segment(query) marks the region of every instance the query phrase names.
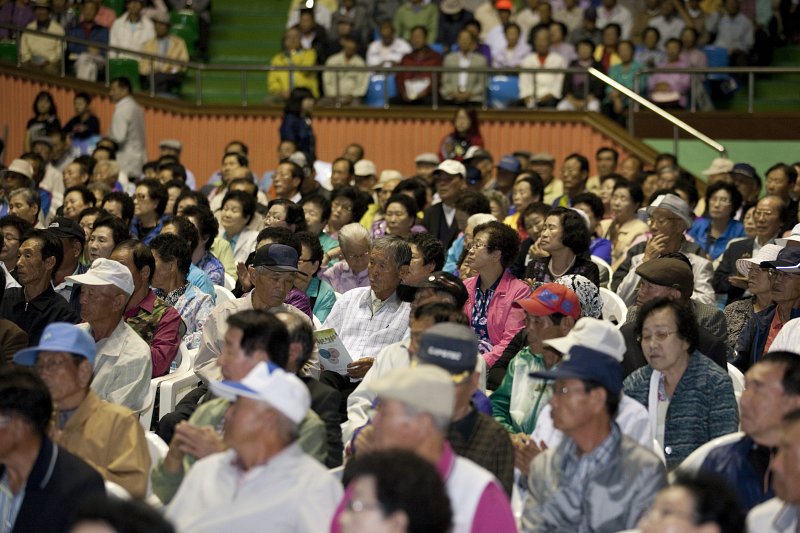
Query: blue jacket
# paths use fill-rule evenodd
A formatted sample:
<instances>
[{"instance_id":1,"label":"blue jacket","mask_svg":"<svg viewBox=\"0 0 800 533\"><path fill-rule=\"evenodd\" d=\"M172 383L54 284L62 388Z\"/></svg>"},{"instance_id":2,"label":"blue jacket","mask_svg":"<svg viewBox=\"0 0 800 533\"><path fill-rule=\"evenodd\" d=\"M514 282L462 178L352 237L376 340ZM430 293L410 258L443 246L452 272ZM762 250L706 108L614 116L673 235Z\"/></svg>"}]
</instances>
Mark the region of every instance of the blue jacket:
<instances>
[{"instance_id":1,"label":"blue jacket","mask_svg":"<svg viewBox=\"0 0 800 533\"><path fill-rule=\"evenodd\" d=\"M709 358L695 351L689 358L688 366L676 387L667 410L665 425L665 446L664 450L668 469L672 470L692 452L700 446L714 438L738 431L738 409L731 381L727 374ZM654 369L648 365L633 372L624 380L624 390L627 395L638 401L649 410L657 407L649 405L650 380Z\"/></svg>"},{"instance_id":2,"label":"blue jacket","mask_svg":"<svg viewBox=\"0 0 800 533\"><path fill-rule=\"evenodd\" d=\"M765 493L763 489L764 480L760 478L747 457L755 443L749 436L744 436L738 441L716 448L710 452L701 466L701 470L715 474L728 482L729 486L737 490L742 503L748 510L774 497L771 485Z\"/></svg>"},{"instance_id":3,"label":"blue jacket","mask_svg":"<svg viewBox=\"0 0 800 533\"><path fill-rule=\"evenodd\" d=\"M736 344L733 364L744 373L754 364L760 360L763 354L771 323L773 319L777 308L775 304L752 315L742 331ZM800 317L800 308L792 308L790 315L790 319Z\"/></svg>"},{"instance_id":4,"label":"blue jacket","mask_svg":"<svg viewBox=\"0 0 800 533\"><path fill-rule=\"evenodd\" d=\"M744 227L742 222L731 219L722 235L714 241L713 245L709 246L708 239L711 223L710 218L700 218L696 219L688 233L696 243L702 247L708 254L712 260L715 260L725 252L728 244L732 239L745 236Z\"/></svg>"},{"instance_id":5,"label":"blue jacket","mask_svg":"<svg viewBox=\"0 0 800 533\"><path fill-rule=\"evenodd\" d=\"M283 121L279 129L280 139L282 141L290 140L296 143L297 149L310 156L312 161L316 159L315 140L315 135L309 121L299 115L292 113L285 113Z\"/></svg>"}]
</instances>

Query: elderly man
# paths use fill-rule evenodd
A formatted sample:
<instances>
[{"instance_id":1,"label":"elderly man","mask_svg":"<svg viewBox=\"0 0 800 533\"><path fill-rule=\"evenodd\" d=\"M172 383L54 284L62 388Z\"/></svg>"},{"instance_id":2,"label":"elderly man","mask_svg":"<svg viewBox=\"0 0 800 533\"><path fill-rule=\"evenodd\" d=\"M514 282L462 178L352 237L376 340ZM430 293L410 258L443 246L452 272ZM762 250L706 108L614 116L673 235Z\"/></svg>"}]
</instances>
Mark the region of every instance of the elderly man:
<instances>
[{"instance_id":1,"label":"elderly man","mask_svg":"<svg viewBox=\"0 0 800 533\"><path fill-rule=\"evenodd\" d=\"M625 350L624 340L616 327L611 322L588 317L583 317L577 321L574 328L564 337L546 340L542 342L547 348L567 355L573 346L596 346L604 353L610 356L619 363L622 363ZM620 403L614 420L622 433L648 449L654 445L646 408L623 392L620 396ZM542 410L529 440L536 445L527 465L517 465L527 475L531 459L542 449L557 447L563 439L563 433L554 427L552 415L552 403L548 403Z\"/></svg>"},{"instance_id":2,"label":"elderly man","mask_svg":"<svg viewBox=\"0 0 800 533\"><path fill-rule=\"evenodd\" d=\"M47 230L34 229L26 233L19 247L19 258L17 262L17 276L22 287L7 288L0 304L0 318L11 320L27 333L31 345L37 344L44 329L49 323L60 321L75 323L79 322L79 317L71 308L67 301L56 293L51 282L63 259L62 243L56 235Z\"/></svg>"},{"instance_id":3,"label":"elderly man","mask_svg":"<svg viewBox=\"0 0 800 533\"><path fill-rule=\"evenodd\" d=\"M754 220L756 228L756 236L731 242L723 254L714 273L713 287L716 292L723 294L727 293L727 304L731 303L742 298L747 288L747 278L738 275L736 264L737 259L754 257L764 245L773 243L780 235L786 215L787 203L779 196L767 195L759 200L754 211Z\"/></svg>"},{"instance_id":4,"label":"elderly man","mask_svg":"<svg viewBox=\"0 0 800 533\"><path fill-rule=\"evenodd\" d=\"M425 280L414 287L403 285L398 288L406 301L411 299L409 337L388 345L379 352L372 367L347 400L347 423L343 425L344 442L348 442L353 437L356 430L369 423L369 414L376 396L371 387L372 383L394 369L407 367L417 350L419 335L433 325L442 321L449 321L452 317L453 305L457 311L462 308L468 297L466 289L460 279L446 272L434 272ZM447 306L447 316L442 316L443 306ZM433 302L437 305L425 305Z\"/></svg>"},{"instance_id":5,"label":"elderly man","mask_svg":"<svg viewBox=\"0 0 800 533\"><path fill-rule=\"evenodd\" d=\"M129 409L100 400L90 388L96 351L94 341L85 331L74 325L56 322L46 327L40 345L17 352L14 363L35 368L49 390L56 411L55 426L49 433L57 444L87 462L107 480L119 484L137 499L145 498L150 468L150 459L143 429L135 415Z\"/></svg>"},{"instance_id":6,"label":"elderly man","mask_svg":"<svg viewBox=\"0 0 800 533\"><path fill-rule=\"evenodd\" d=\"M53 280L54 290L65 299L76 314L80 315L80 287L65 280L66 276L84 273L89 268L80 262L84 249L86 234L81 226L74 220L64 217L57 217L50 223L48 230L61 240L63 251L63 260L58 270L54 272Z\"/></svg>"},{"instance_id":7,"label":"elderly man","mask_svg":"<svg viewBox=\"0 0 800 533\"><path fill-rule=\"evenodd\" d=\"M0 509L3 517L2 530L12 532L42 532L67 533L76 508L82 501L104 496L105 492L102 476L84 462L64 449L57 446L48 436L48 427L51 421L52 399L45 383L30 369L12 366L0 367L0 432L3 444L0 450Z\"/></svg>"},{"instance_id":8,"label":"elderly man","mask_svg":"<svg viewBox=\"0 0 800 533\"><path fill-rule=\"evenodd\" d=\"M206 320L203 329L203 336L195 363L196 367L217 358L223 350L224 342L225 319L234 313L248 309L276 311L285 311L297 313L309 320L307 316L295 307L284 303L286 296L293 285L294 273L300 272L297 268L298 253L292 247L280 244L269 244L256 250L252 264L248 268L248 273L255 288L249 294L238 299L222 303L215 308Z\"/></svg>"},{"instance_id":9,"label":"elderly man","mask_svg":"<svg viewBox=\"0 0 800 533\"><path fill-rule=\"evenodd\" d=\"M347 292L335 303L321 329L335 329L352 359L344 375L330 370L324 370L321 377L322 381L343 392L344 399L354 390L357 384L373 365L375 357L382 348L409 335L408 321L409 304L401 301L396 292L402 278L406 275L411 258L410 246L398 236L388 236L375 240L369 255L369 274L370 286L357 288ZM342 404L342 413L346 411L346 404Z\"/></svg>"},{"instance_id":10,"label":"elderly man","mask_svg":"<svg viewBox=\"0 0 800 533\"><path fill-rule=\"evenodd\" d=\"M496 478L488 471L468 459L455 455L446 438L446 432L453 418L455 402L455 385L449 372L434 365L424 364L413 367L395 369L373 384L373 390L377 393L379 401L374 421L374 450L402 449L413 452L435 465L444 480L453 512L453 531L492 532L517 530L509 502ZM345 505L354 503L348 497L340 505L337 514L341 513ZM338 520L330 531L339 533Z\"/></svg>"},{"instance_id":11,"label":"elderly man","mask_svg":"<svg viewBox=\"0 0 800 533\"><path fill-rule=\"evenodd\" d=\"M63 52L62 43L57 37L65 35L65 30L59 23L51 19L51 0L35 0L34 5L35 20L26 26L27 29L41 31L51 34L56 37L52 37L23 33L20 44L20 60L24 66L34 69L40 69L50 74L59 74Z\"/></svg>"},{"instance_id":12,"label":"elderly man","mask_svg":"<svg viewBox=\"0 0 800 533\"><path fill-rule=\"evenodd\" d=\"M713 268L705 253L698 244L685 240L684 233L692 225L694 217L687 203L677 195L671 193L658 196L646 210L651 230L651 239L630 247L626 258L613 275L612 287L629 307L636 302L636 289L641 279L635 270L640 265L670 252L681 252L688 258L692 266L694 285L692 298L703 303L715 305L715 294L711 284Z\"/></svg>"},{"instance_id":13,"label":"elderly man","mask_svg":"<svg viewBox=\"0 0 800 533\"><path fill-rule=\"evenodd\" d=\"M782 417L800 407L800 357L790 352L770 352L748 370L745 376L746 386L740 401L741 427L745 435L735 441L711 450L700 469L711 472L726 480L730 487L736 489L745 508L750 509L774 496L769 467L773 463L775 450L780 443Z\"/></svg>"},{"instance_id":14,"label":"elderly man","mask_svg":"<svg viewBox=\"0 0 800 533\"><path fill-rule=\"evenodd\" d=\"M87 273L66 278L81 285L81 317L85 322L79 326L92 336L96 344L97 353L91 387L100 399L127 407L133 411L144 409L152 372L152 363L149 345L125 322L123 315L127 304L134 291L134 285L131 273L125 265L110 259L99 258L94 261Z\"/></svg>"},{"instance_id":15,"label":"elderly man","mask_svg":"<svg viewBox=\"0 0 800 533\"><path fill-rule=\"evenodd\" d=\"M442 242L444 248L448 249L459 232L458 225L455 218L456 210L454 204L459 192L466 186L466 169L462 163L454 160L446 160L439 164L433 174L435 189L439 195L441 202L431 205L424 210L422 223L428 231Z\"/></svg>"},{"instance_id":16,"label":"elderly man","mask_svg":"<svg viewBox=\"0 0 800 533\"><path fill-rule=\"evenodd\" d=\"M736 345L733 364L744 372L753 364L760 360L763 354L770 351L771 345L784 325L792 319L800 317L800 261L800 247L792 246L779 251L776 261L765 261L761 263L761 268L769 269L772 305L752 315L742 331Z\"/></svg>"},{"instance_id":17,"label":"elderly man","mask_svg":"<svg viewBox=\"0 0 800 533\"><path fill-rule=\"evenodd\" d=\"M222 425L224 416L230 405L228 399L216 397L214 389L211 394L204 385L198 391L202 393L194 401L195 410L187 422L177 423L170 438L170 448L166 457L156 466L152 476L154 493L165 503L170 503L186 473L195 462L212 454L226 450L232 444L223 439L218 430ZM298 354L291 354L297 347L292 345L286 326L272 313L252 309L238 312L227 317L223 350L218 359L219 370L224 379L237 381L243 379L260 364L265 363L289 370L290 366L297 362ZM297 443L303 451L322 462L326 458L325 429L319 417L312 411L305 411L297 430ZM159 426L159 434L163 436L165 421L163 418ZM181 417L170 416L172 422Z\"/></svg>"},{"instance_id":18,"label":"elderly man","mask_svg":"<svg viewBox=\"0 0 800 533\"><path fill-rule=\"evenodd\" d=\"M140 241L131 239L118 244L109 257L127 267L132 276L134 289L123 314L126 323L149 345L152 362L152 378L168 374L171 363L177 355L181 340L186 328L179 313L156 295L150 287L155 269L155 260L149 247Z\"/></svg>"},{"instance_id":19,"label":"elderly man","mask_svg":"<svg viewBox=\"0 0 800 533\"><path fill-rule=\"evenodd\" d=\"M570 347L568 354L555 370L532 373L536 377L555 380L554 394L551 401L553 425L566 436L557 447L548 449L536 456L531 464L522 522L525 531L586 531L611 532L633 528L652 502L656 494L666 483L666 472L663 464L653 452L644 448L622 433L615 420L622 390L622 372L618 361L604 351L580 345Z\"/></svg>"},{"instance_id":20,"label":"elderly man","mask_svg":"<svg viewBox=\"0 0 800 533\"><path fill-rule=\"evenodd\" d=\"M572 153L566 157L562 165L561 172L561 181L563 194L557 198L552 203L553 206L570 207L572 204L572 199L578 195L586 191L586 185L589 175L589 161L585 156L579 153ZM547 189L545 189L545 196L547 196Z\"/></svg>"},{"instance_id":21,"label":"elderly man","mask_svg":"<svg viewBox=\"0 0 800 533\"><path fill-rule=\"evenodd\" d=\"M169 13L164 11L157 11L152 17L154 28L154 37L142 44L142 51L162 58L185 62L189 61L189 55L185 41L180 36L170 35L171 22ZM149 60L145 59L139 62L139 71L142 76L149 77L153 71L154 85L154 90L158 93L170 92L180 87L183 77L184 67L177 63L157 61L153 63Z\"/></svg>"},{"instance_id":22,"label":"elderly man","mask_svg":"<svg viewBox=\"0 0 800 533\"><path fill-rule=\"evenodd\" d=\"M771 464L770 469L774 477L773 484L776 497L756 507L747 516L747 531L754 532L780 532L791 533L796 531L800 522L800 460L800 410L796 409L786 414L783 418L779 438L777 444L777 452Z\"/></svg>"},{"instance_id":23,"label":"elderly man","mask_svg":"<svg viewBox=\"0 0 800 533\"><path fill-rule=\"evenodd\" d=\"M337 503L342 495L341 485L323 466L304 454L297 442L298 428L309 409L310 401L308 390L298 378L274 364L260 362L240 381L231 380L212 383L212 391L233 402L225 415L225 443L231 448L201 460L191 469L166 512L167 518L173 521L178 531L267 530L273 531L298 530L313 532L328 532Z\"/></svg>"},{"instance_id":24,"label":"elderly man","mask_svg":"<svg viewBox=\"0 0 800 533\"><path fill-rule=\"evenodd\" d=\"M537 418L552 394L552 389L545 381L530 378L529 373L536 370L550 370L560 359L560 354L545 347L544 341L566 336L574 326L581 314L581 307L577 296L572 290L558 283L545 283L540 286L527 298L515 302L526 311L526 327L527 345L511 359L504 377L500 385L491 396L493 417L510 433L516 448L523 449L528 443L528 437L536 426Z\"/></svg>"},{"instance_id":25,"label":"elderly man","mask_svg":"<svg viewBox=\"0 0 800 533\"><path fill-rule=\"evenodd\" d=\"M656 258L641 265L635 271L641 279L637 292L636 306L630 307L625 324L619 329L624 337L627 348L622 365L625 377L637 369L647 364L640 343L636 340L635 326L639 308L648 302L660 297L664 297L689 303L693 308L698 324L699 335L698 350L711 359L727 371L727 362L730 349L726 344L727 330L725 315L714 306L691 299L694 283L691 265L688 259L679 252Z\"/></svg>"}]
</instances>

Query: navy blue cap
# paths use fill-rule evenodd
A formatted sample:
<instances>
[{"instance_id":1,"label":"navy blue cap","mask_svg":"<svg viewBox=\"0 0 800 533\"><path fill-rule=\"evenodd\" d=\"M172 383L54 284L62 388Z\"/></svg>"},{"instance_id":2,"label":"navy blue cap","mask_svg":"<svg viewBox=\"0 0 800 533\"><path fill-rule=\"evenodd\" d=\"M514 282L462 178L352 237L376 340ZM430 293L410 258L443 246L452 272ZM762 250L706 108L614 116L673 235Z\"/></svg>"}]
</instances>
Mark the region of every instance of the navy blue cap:
<instances>
[{"instance_id":1,"label":"navy blue cap","mask_svg":"<svg viewBox=\"0 0 800 533\"><path fill-rule=\"evenodd\" d=\"M518 174L521 170L521 163L517 158L512 155L505 155L500 161L497 166L498 169L506 170L506 171Z\"/></svg>"},{"instance_id":2,"label":"navy blue cap","mask_svg":"<svg viewBox=\"0 0 800 533\"><path fill-rule=\"evenodd\" d=\"M800 264L800 247L792 246L791 247L787 246L780 250L775 261L763 261L760 266L763 268L774 268L783 270L799 268Z\"/></svg>"},{"instance_id":3,"label":"navy blue cap","mask_svg":"<svg viewBox=\"0 0 800 533\"><path fill-rule=\"evenodd\" d=\"M272 243L261 247L256 252L252 262L252 267L261 267L280 272L302 272L297 268L298 260L298 253L294 248L282 244Z\"/></svg>"},{"instance_id":4,"label":"navy blue cap","mask_svg":"<svg viewBox=\"0 0 800 533\"><path fill-rule=\"evenodd\" d=\"M623 387L623 374L621 364L606 353L584 346L577 345L570 348L569 352L553 370L529 373L531 377L550 379L573 379L588 380L598 382L612 394L619 394Z\"/></svg>"},{"instance_id":5,"label":"navy blue cap","mask_svg":"<svg viewBox=\"0 0 800 533\"><path fill-rule=\"evenodd\" d=\"M738 163L732 167L731 174L735 175L737 174L748 178L756 182L761 183L761 179L758 175L754 167L747 163Z\"/></svg>"}]
</instances>

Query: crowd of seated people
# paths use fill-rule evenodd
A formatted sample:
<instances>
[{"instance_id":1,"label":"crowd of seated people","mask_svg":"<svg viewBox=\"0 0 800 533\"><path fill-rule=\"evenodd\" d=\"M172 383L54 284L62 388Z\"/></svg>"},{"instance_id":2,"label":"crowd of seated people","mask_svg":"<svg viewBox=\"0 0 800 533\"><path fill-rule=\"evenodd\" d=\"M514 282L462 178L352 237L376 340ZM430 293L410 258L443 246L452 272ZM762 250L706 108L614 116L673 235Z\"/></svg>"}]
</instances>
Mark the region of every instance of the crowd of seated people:
<instances>
[{"instance_id":1,"label":"crowd of seated people","mask_svg":"<svg viewBox=\"0 0 800 533\"><path fill-rule=\"evenodd\" d=\"M251 166L252 147L237 138L220 147L220 168L203 182L186 167L180 139L161 139L156 160L145 149L146 124L126 78L112 80L110 94L117 104L109 128L101 127L85 94L76 95L76 116L67 122L47 92L35 95L25 150L0 171L0 431L0 510L10 531L66 531L102 500L103 484L163 510L163 519L132 513L138 521L167 520L179 531L259 530L354 531L366 517L403 531L621 531L716 526L725 531L792 531L800 509L799 430L800 412L800 276L799 163L775 163L762 176L750 163L717 158L702 172L704 184L667 152L649 162L605 145L591 153L577 143L563 159L521 144L509 154L495 153L480 135L477 112L456 112L453 132L413 160L413 175L375 164L356 139L317 138L311 126L312 91L295 87L294 117L285 119L276 160L266 175ZM172 410L147 420L154 383L183 371L196 380ZM317 175L314 164L317 142L342 146L329 176ZM80 134L110 131L86 146ZM383 494L386 472L396 492ZM161 440L159 454L148 451L155 438ZM397 507L381 507L385 498L397 498ZM176 369L186 356L192 368Z\"/></svg>"}]
</instances>

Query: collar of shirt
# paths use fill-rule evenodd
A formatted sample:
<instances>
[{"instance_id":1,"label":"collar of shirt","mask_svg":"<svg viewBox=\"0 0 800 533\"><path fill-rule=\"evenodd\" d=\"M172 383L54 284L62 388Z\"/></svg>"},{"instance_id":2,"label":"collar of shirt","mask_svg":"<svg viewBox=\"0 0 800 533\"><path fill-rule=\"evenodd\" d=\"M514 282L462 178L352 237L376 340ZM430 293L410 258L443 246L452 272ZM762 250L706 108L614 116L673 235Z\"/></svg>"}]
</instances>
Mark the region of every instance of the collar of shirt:
<instances>
[{"instance_id":1,"label":"collar of shirt","mask_svg":"<svg viewBox=\"0 0 800 533\"><path fill-rule=\"evenodd\" d=\"M125 312L123 316L126 320L138 314L142 310L149 314L152 314L154 308L156 297L154 290L150 290L148 294L142 299L136 307L129 310Z\"/></svg>"},{"instance_id":2,"label":"collar of shirt","mask_svg":"<svg viewBox=\"0 0 800 533\"><path fill-rule=\"evenodd\" d=\"M166 302L169 306L174 306L180 297L185 293L189 286L188 281L186 284L168 293L160 289L155 289L156 294Z\"/></svg>"},{"instance_id":3,"label":"collar of shirt","mask_svg":"<svg viewBox=\"0 0 800 533\"><path fill-rule=\"evenodd\" d=\"M23 289L23 303L34 307L38 311L42 312L49 307L53 297L56 296L61 297L57 295L51 282L42 293L31 300L27 301L27 297Z\"/></svg>"},{"instance_id":4,"label":"collar of shirt","mask_svg":"<svg viewBox=\"0 0 800 533\"><path fill-rule=\"evenodd\" d=\"M773 525L776 531L795 531L798 525L798 518L800 518L800 514L797 507L787 503L781 509L776 515L772 525Z\"/></svg>"},{"instance_id":5,"label":"collar of shirt","mask_svg":"<svg viewBox=\"0 0 800 533\"><path fill-rule=\"evenodd\" d=\"M616 423L612 422L610 434L596 447L590 452L579 456L576 444L570 439L565 439L565 448L564 461L562 465L562 474L569 484L575 487L583 487L587 477L610 460L621 439L621 433Z\"/></svg>"},{"instance_id":6,"label":"collar of shirt","mask_svg":"<svg viewBox=\"0 0 800 533\"><path fill-rule=\"evenodd\" d=\"M121 319L119 323L108 337L96 341L96 360L103 356L118 357L124 345L126 339L125 328L130 328L125 323L124 319ZM91 327L87 322L88 332L92 335ZM138 336L131 328L131 334Z\"/></svg>"},{"instance_id":7,"label":"collar of shirt","mask_svg":"<svg viewBox=\"0 0 800 533\"><path fill-rule=\"evenodd\" d=\"M437 465L437 469L443 480L446 481L451 473L455 463L455 455L449 443L446 440L443 444L442 454Z\"/></svg>"}]
</instances>

